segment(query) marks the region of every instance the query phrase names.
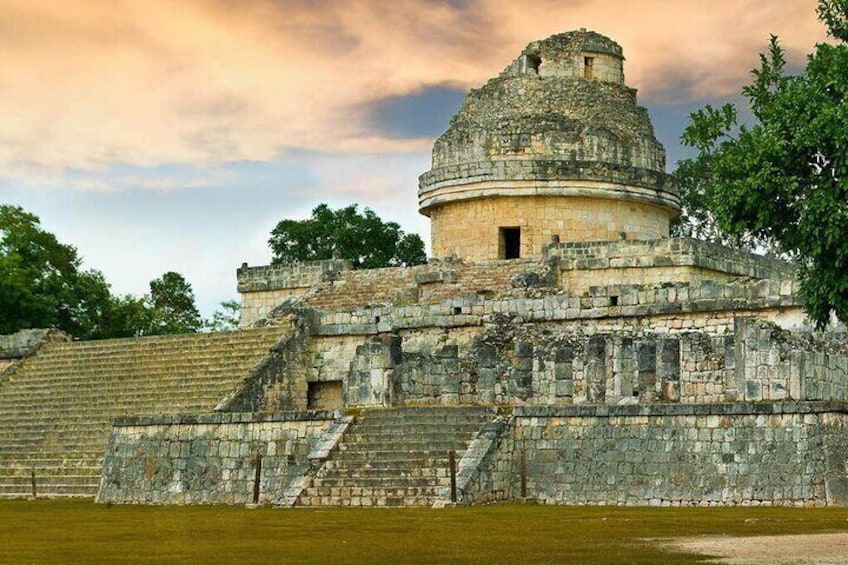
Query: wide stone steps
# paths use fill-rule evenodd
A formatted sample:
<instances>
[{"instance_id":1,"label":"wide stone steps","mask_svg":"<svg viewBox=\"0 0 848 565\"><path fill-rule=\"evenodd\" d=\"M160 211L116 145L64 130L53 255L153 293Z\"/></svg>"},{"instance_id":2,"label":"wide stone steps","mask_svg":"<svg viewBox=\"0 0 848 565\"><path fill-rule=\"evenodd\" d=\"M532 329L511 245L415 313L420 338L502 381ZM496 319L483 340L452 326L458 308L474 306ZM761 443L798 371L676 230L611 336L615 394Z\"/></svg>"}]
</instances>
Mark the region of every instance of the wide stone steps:
<instances>
[{"instance_id":1,"label":"wide stone steps","mask_svg":"<svg viewBox=\"0 0 848 565\"><path fill-rule=\"evenodd\" d=\"M484 425L497 417L492 409L476 407L430 407L426 408L401 408L365 411L350 427L335 451L296 500L296 506L430 506L436 501L442 488L450 483L449 452L456 451L458 459Z\"/></svg>"},{"instance_id":2,"label":"wide stone steps","mask_svg":"<svg viewBox=\"0 0 848 565\"><path fill-rule=\"evenodd\" d=\"M48 345L19 365L17 369L0 383L0 498L30 495L30 466L36 469L39 496L95 496L99 481L100 467L112 420L118 417L158 414L193 414L212 411L219 402L233 391L256 363L265 355L285 331L276 327L245 331L53 344Z\"/></svg>"}]
</instances>

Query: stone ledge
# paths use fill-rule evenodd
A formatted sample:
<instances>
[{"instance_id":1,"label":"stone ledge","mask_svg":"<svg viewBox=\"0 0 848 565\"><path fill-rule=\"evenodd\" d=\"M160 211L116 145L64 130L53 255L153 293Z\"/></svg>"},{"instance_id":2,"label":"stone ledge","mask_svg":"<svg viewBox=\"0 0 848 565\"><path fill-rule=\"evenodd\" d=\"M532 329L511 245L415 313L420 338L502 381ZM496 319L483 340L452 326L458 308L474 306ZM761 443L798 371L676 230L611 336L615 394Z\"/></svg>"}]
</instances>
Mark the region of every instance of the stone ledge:
<instances>
[{"instance_id":1,"label":"stone ledge","mask_svg":"<svg viewBox=\"0 0 848 565\"><path fill-rule=\"evenodd\" d=\"M342 417L338 411L321 411L308 410L304 411L292 411L268 413L238 412L218 412L189 415L178 414L172 415L157 415L122 417L112 420L112 427L209 424L229 424L275 422L300 421L333 420Z\"/></svg>"},{"instance_id":2,"label":"stone ledge","mask_svg":"<svg viewBox=\"0 0 848 565\"><path fill-rule=\"evenodd\" d=\"M514 418L588 417L647 416L706 416L715 415L720 416L790 414L848 413L848 401L788 401L760 403L743 402L708 404L658 404L620 405L516 406L513 412Z\"/></svg>"}]
</instances>

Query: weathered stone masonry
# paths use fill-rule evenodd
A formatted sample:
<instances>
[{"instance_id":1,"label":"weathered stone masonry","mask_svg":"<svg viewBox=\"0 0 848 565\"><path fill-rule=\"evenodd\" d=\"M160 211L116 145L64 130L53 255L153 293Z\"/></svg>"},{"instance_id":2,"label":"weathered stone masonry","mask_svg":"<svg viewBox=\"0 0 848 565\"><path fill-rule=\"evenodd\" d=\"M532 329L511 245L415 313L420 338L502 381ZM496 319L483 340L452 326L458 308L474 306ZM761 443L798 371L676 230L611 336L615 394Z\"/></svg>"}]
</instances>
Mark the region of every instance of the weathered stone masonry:
<instances>
[{"instance_id":1,"label":"weathered stone masonry","mask_svg":"<svg viewBox=\"0 0 848 565\"><path fill-rule=\"evenodd\" d=\"M30 347L30 335L0 341L0 495L25 493L30 465L52 462L39 471L56 495L91 493L106 438L98 436L116 416L103 461L99 501L134 503L244 503L254 500L279 506L379 506L451 504L450 461L455 462L457 503L472 504L528 499L551 504L682 505L848 505L848 348L843 327L814 333L804 316L793 265L699 241L668 238L668 222L680 205L664 168L665 154L634 91L624 84L622 47L597 33L579 30L531 43L500 75L472 93L434 146L431 170L420 176L419 206L432 219L434 260L415 267L356 270L344 259L284 266L241 267L237 274L245 330L229 334ZM144 415L177 410L181 415Z\"/></svg>"},{"instance_id":2,"label":"weathered stone masonry","mask_svg":"<svg viewBox=\"0 0 848 565\"><path fill-rule=\"evenodd\" d=\"M253 502L257 461L260 466L260 503L274 502L289 485L308 471L310 453L333 427L338 416L331 413L312 412L308 413L221 413L192 416L171 416L127 418L115 421L106 454L98 497L100 502L171 504L228 504Z\"/></svg>"},{"instance_id":3,"label":"weathered stone masonry","mask_svg":"<svg viewBox=\"0 0 848 565\"><path fill-rule=\"evenodd\" d=\"M788 402L781 403L688 405L516 407L508 427L463 492L462 503L471 504L521 498L522 465L526 479L526 497L548 504L597 504L675 506L763 505L818 506L848 504L848 434L848 406L844 403Z\"/></svg>"}]
</instances>

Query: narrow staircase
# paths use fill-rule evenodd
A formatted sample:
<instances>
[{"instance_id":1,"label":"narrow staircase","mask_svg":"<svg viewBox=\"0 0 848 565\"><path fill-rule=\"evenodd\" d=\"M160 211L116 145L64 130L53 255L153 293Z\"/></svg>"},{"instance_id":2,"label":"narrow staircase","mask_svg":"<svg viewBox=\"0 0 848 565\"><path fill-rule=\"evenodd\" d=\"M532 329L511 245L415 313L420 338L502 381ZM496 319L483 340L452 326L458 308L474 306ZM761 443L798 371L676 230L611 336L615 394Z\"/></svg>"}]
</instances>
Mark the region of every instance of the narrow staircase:
<instances>
[{"instance_id":1,"label":"narrow staircase","mask_svg":"<svg viewBox=\"0 0 848 565\"><path fill-rule=\"evenodd\" d=\"M449 451L456 451L457 463L483 426L496 418L495 409L483 407L417 407L367 410L349 427L335 451L316 474L311 485L306 487L295 502L295 506L431 506L439 497L439 489L450 484L449 463Z\"/></svg>"}]
</instances>

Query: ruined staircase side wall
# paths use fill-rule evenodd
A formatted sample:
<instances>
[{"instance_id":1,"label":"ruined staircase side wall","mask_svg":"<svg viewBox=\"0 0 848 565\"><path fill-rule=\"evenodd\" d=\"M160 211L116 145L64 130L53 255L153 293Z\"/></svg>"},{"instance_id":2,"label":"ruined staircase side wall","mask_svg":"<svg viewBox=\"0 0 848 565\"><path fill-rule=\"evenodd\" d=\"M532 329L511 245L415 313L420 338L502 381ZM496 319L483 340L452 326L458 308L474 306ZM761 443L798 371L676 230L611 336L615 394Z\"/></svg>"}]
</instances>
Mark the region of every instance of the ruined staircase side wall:
<instances>
[{"instance_id":1,"label":"ruined staircase side wall","mask_svg":"<svg viewBox=\"0 0 848 565\"><path fill-rule=\"evenodd\" d=\"M670 506L848 506L848 482L845 465L848 447L844 432L848 423L848 405L842 403L785 402L781 403L736 403L705 405L581 406L516 406L510 428L502 436L497 452L488 458L478 477L467 487L462 503L477 503L521 498L522 467L526 477L526 497L544 504Z\"/></svg>"},{"instance_id":2,"label":"ruined staircase side wall","mask_svg":"<svg viewBox=\"0 0 848 565\"><path fill-rule=\"evenodd\" d=\"M245 263L237 271L237 290L243 297L240 322L240 328L247 328L266 317L284 300L297 297L306 293L314 286L326 278L333 279L340 273L352 269L352 262L343 260L324 260L284 266L268 266L250 267Z\"/></svg>"},{"instance_id":3,"label":"ruined staircase side wall","mask_svg":"<svg viewBox=\"0 0 848 565\"><path fill-rule=\"evenodd\" d=\"M29 329L6 335L0 335L0 384L26 358L36 353L42 346L53 343L70 342L72 337L58 329Z\"/></svg>"},{"instance_id":4,"label":"ruined staircase side wall","mask_svg":"<svg viewBox=\"0 0 848 565\"><path fill-rule=\"evenodd\" d=\"M282 336L271 348L269 353L257 362L235 390L215 407L215 412L268 412L292 410L305 410L307 406L307 384L304 358L312 331L313 323L309 312L296 311L288 314L282 323L280 332ZM288 330L283 329L287 324Z\"/></svg>"},{"instance_id":5,"label":"ruined staircase side wall","mask_svg":"<svg viewBox=\"0 0 848 565\"><path fill-rule=\"evenodd\" d=\"M127 418L115 422L106 450L97 501L104 503L186 504L240 504L253 502L257 459L261 462L259 503L274 502L289 485L309 470L308 454L335 421L332 412L262 414L230 413L205 414L194 416L166 416Z\"/></svg>"}]
</instances>

